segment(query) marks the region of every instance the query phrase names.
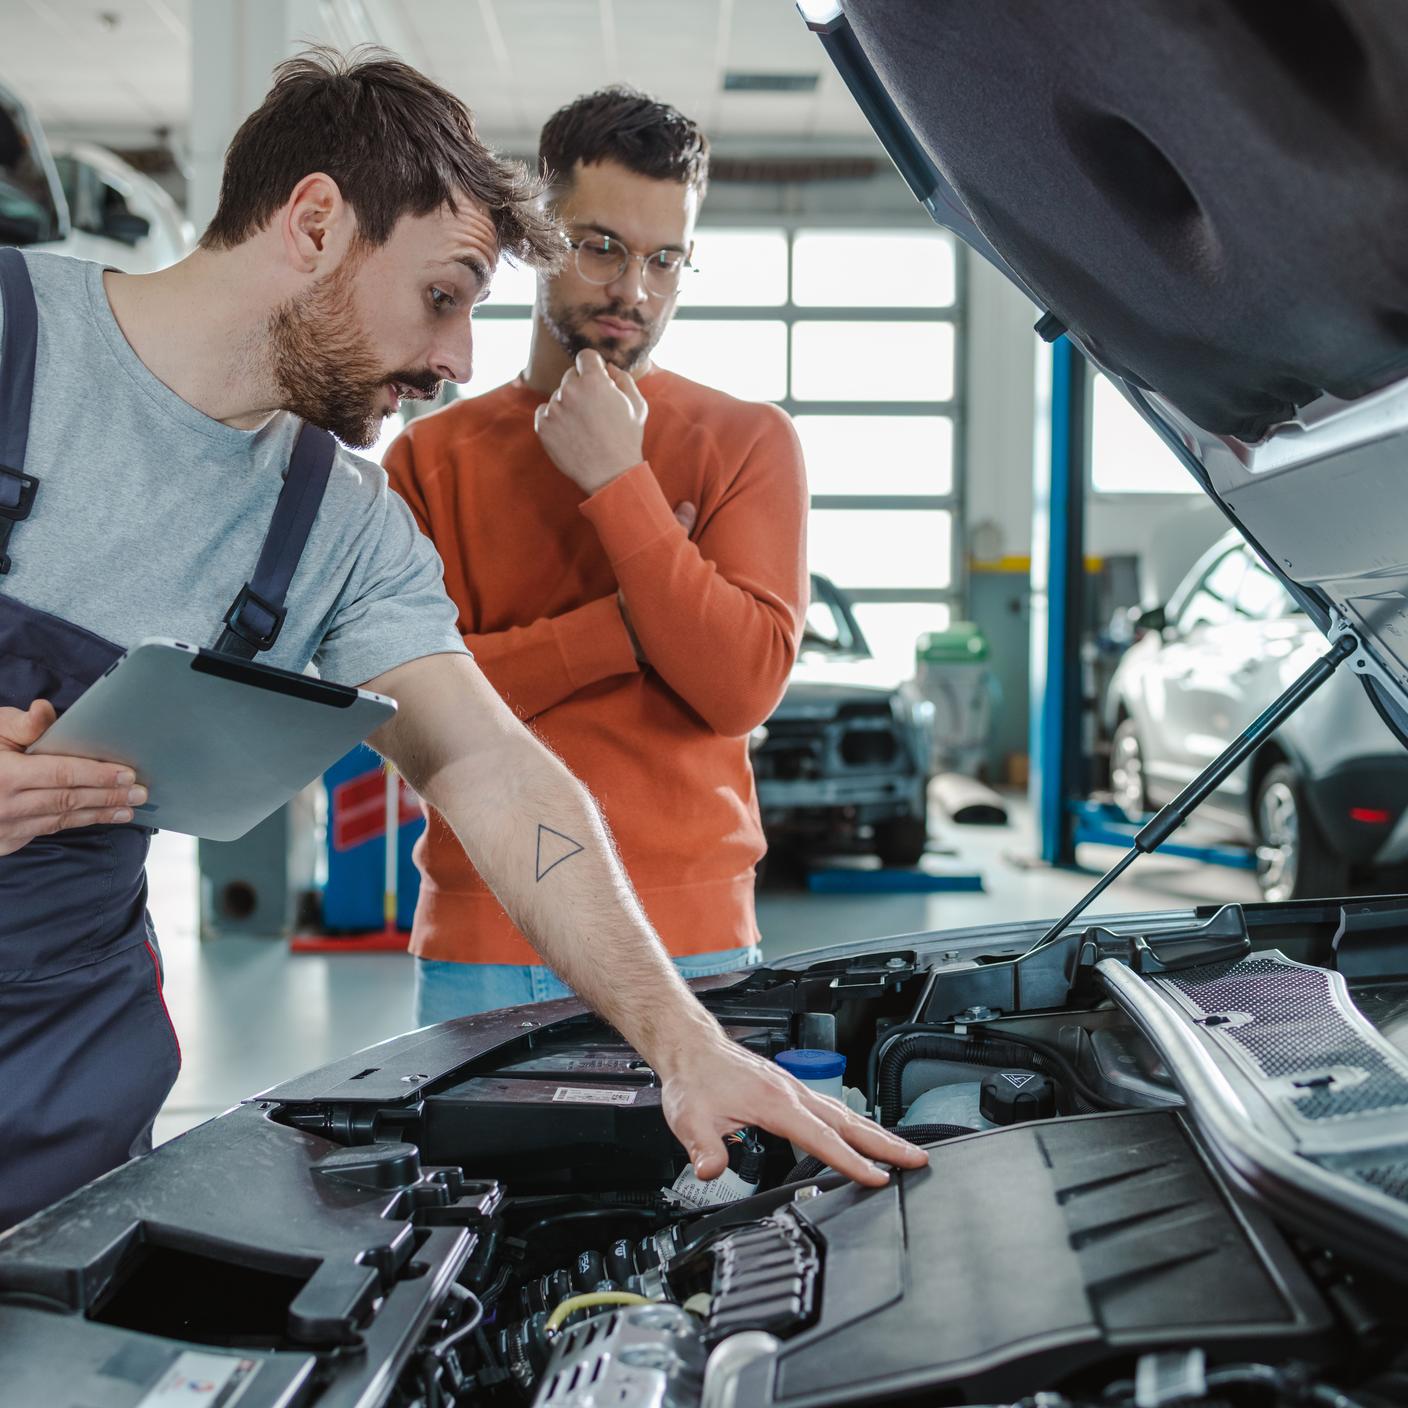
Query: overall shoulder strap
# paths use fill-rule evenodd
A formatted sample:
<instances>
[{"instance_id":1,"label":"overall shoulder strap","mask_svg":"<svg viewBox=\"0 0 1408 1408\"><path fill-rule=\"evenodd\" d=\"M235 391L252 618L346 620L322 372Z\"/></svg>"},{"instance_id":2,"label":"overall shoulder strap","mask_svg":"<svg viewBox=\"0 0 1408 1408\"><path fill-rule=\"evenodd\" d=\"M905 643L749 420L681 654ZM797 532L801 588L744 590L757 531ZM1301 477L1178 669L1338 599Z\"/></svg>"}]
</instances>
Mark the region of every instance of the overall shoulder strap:
<instances>
[{"instance_id":1,"label":"overall shoulder strap","mask_svg":"<svg viewBox=\"0 0 1408 1408\"><path fill-rule=\"evenodd\" d=\"M26 263L17 248L0 248L0 304L4 311L0 350L0 575L10 572L9 539L16 524L29 516L40 481L23 471L27 452L35 373L38 324L37 306Z\"/></svg>"},{"instance_id":2,"label":"overall shoulder strap","mask_svg":"<svg viewBox=\"0 0 1408 1408\"><path fill-rule=\"evenodd\" d=\"M215 646L216 651L248 660L275 644L285 619L285 598L323 499L336 451L336 442L329 433L304 424L298 434L287 472L253 575L244 585L224 617L225 628Z\"/></svg>"}]
</instances>

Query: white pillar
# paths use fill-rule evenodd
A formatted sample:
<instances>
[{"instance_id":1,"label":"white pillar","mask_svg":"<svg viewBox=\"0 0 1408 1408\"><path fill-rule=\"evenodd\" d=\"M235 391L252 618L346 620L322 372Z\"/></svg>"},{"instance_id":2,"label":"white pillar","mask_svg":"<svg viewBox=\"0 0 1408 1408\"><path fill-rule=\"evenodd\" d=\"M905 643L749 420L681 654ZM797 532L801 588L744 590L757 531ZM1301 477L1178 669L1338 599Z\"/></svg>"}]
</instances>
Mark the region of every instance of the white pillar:
<instances>
[{"instance_id":1,"label":"white pillar","mask_svg":"<svg viewBox=\"0 0 1408 1408\"><path fill-rule=\"evenodd\" d=\"M309 0L200 0L191 6L192 85L188 214L198 233L203 231L216 209L226 148L244 118L259 105L269 88L274 66L313 41L340 45L374 39L375 35L350 32L342 6Z\"/></svg>"},{"instance_id":2,"label":"white pillar","mask_svg":"<svg viewBox=\"0 0 1408 1408\"><path fill-rule=\"evenodd\" d=\"M1036 383L1035 341L1032 329L1039 314L1032 304L984 259L963 249L967 272L967 344L965 424L967 479L963 490L969 550L980 560L1029 555L1032 549L1032 450L1036 428L1034 420L1035 397L1044 389Z\"/></svg>"}]
</instances>

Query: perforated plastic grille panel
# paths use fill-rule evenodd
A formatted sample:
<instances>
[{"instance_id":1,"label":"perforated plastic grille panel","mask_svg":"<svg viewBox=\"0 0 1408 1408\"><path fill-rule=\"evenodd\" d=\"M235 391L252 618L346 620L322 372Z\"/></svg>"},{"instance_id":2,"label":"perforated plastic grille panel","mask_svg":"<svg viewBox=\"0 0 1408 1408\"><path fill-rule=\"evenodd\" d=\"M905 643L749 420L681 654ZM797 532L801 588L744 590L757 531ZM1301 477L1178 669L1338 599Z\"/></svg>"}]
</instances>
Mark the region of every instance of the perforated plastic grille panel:
<instances>
[{"instance_id":1,"label":"perforated plastic grille panel","mask_svg":"<svg viewBox=\"0 0 1408 1408\"><path fill-rule=\"evenodd\" d=\"M1163 978L1201 1018L1229 1018L1220 1024L1202 1022L1220 1040L1235 1046L1266 1079L1288 1081L1288 1105L1303 1119L1314 1121L1408 1109L1408 1064L1385 1044L1338 991L1329 972L1292 962L1280 955L1264 955L1208 966Z\"/></svg>"},{"instance_id":2,"label":"perforated plastic grille panel","mask_svg":"<svg viewBox=\"0 0 1408 1408\"><path fill-rule=\"evenodd\" d=\"M1353 1170L1354 1176L1388 1196L1403 1202L1408 1202L1408 1160L1379 1166Z\"/></svg>"}]
</instances>

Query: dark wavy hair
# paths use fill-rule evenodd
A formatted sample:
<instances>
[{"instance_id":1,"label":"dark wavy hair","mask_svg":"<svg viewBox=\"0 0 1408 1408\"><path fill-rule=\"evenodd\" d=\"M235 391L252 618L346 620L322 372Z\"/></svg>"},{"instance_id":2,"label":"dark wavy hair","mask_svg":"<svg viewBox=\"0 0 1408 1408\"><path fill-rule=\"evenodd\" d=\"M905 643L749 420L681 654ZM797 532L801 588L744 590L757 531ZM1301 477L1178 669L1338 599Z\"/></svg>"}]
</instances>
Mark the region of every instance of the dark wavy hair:
<instances>
[{"instance_id":1,"label":"dark wavy hair","mask_svg":"<svg viewBox=\"0 0 1408 1408\"><path fill-rule=\"evenodd\" d=\"M557 111L542 128L539 144L539 160L554 189L569 185L576 164L592 165L609 159L638 174L655 179L676 181L694 187L702 200L708 186L709 143L698 125L674 108L628 86L616 84L579 98Z\"/></svg>"},{"instance_id":2,"label":"dark wavy hair","mask_svg":"<svg viewBox=\"0 0 1408 1408\"><path fill-rule=\"evenodd\" d=\"M263 228L306 175L322 171L335 180L357 219L359 239L373 246L384 244L402 215L424 215L467 199L482 204L494 224L500 251L530 266L551 269L560 263L563 246L560 231L541 203L542 185L522 164L498 158L477 136L473 115L463 102L413 68L378 49L361 48L348 55L320 45L307 50L276 68L273 85L260 107L241 125L227 152L218 208L200 243L206 249L232 248Z\"/></svg>"}]
</instances>

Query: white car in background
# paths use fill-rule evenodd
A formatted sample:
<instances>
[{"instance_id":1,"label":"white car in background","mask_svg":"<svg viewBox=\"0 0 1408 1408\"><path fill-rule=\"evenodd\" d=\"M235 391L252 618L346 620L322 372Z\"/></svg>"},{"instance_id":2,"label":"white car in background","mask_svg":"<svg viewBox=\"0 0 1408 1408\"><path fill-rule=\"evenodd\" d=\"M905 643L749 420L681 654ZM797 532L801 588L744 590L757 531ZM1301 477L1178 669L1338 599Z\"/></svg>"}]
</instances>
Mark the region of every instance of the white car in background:
<instances>
[{"instance_id":1,"label":"white car in background","mask_svg":"<svg viewBox=\"0 0 1408 1408\"><path fill-rule=\"evenodd\" d=\"M1323 635L1236 532L1209 549L1164 606L1139 616L1141 635L1116 668L1105 701L1103 722L1111 737L1110 783L1116 803L1134 820L1171 800L1302 672L1323 648ZM1338 673L1206 801L1198 814L1256 849L1259 884L1267 900L1288 900L1342 893L1349 881L1408 862L1408 755L1387 727L1354 672Z\"/></svg>"},{"instance_id":2,"label":"white car in background","mask_svg":"<svg viewBox=\"0 0 1408 1408\"><path fill-rule=\"evenodd\" d=\"M190 251L194 243L193 228L170 195L158 184L109 151L90 144L76 143L54 147L54 163L69 209L71 229L60 251L135 273L150 272L173 264Z\"/></svg>"},{"instance_id":3,"label":"white car in background","mask_svg":"<svg viewBox=\"0 0 1408 1408\"><path fill-rule=\"evenodd\" d=\"M161 187L109 151L87 144L72 144L52 153L34 112L12 91L0 84L0 243L73 255L132 273L149 272L177 261L193 246L192 229L172 199Z\"/></svg>"}]
</instances>

